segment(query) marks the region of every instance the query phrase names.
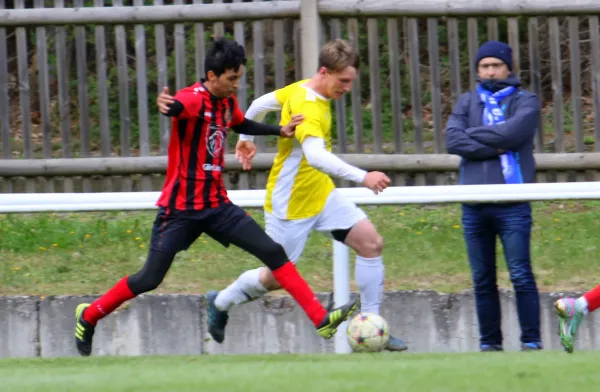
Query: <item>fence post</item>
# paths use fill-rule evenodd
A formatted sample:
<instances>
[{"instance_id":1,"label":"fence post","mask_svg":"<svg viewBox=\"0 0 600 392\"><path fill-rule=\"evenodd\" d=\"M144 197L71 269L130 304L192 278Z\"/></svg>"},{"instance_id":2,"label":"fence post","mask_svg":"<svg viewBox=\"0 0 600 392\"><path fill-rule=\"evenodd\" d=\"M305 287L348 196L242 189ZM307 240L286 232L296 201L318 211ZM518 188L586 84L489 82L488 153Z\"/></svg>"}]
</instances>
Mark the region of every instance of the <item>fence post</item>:
<instances>
[{"instance_id":1,"label":"fence post","mask_svg":"<svg viewBox=\"0 0 600 392\"><path fill-rule=\"evenodd\" d=\"M340 306L346 303L350 300L350 279L349 256L349 248L344 244L337 241L333 240L333 268L334 290L334 297L335 307ZM335 353L350 353L351 349L346 338L346 333L348 322L344 321L338 328L334 338Z\"/></svg>"},{"instance_id":2,"label":"fence post","mask_svg":"<svg viewBox=\"0 0 600 392\"><path fill-rule=\"evenodd\" d=\"M302 78L311 78L317 69L318 63L319 44L320 20L318 12L318 0L301 0L300 16L301 36L301 53L302 57L301 64Z\"/></svg>"}]
</instances>

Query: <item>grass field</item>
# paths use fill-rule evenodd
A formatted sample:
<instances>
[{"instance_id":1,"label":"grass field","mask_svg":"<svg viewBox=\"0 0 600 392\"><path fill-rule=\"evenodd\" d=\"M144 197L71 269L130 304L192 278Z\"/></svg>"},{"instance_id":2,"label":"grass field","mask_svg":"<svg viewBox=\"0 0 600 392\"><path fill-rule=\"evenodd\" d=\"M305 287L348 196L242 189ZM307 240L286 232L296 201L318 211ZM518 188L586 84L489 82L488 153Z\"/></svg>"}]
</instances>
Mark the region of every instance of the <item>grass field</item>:
<instances>
[{"instance_id":1,"label":"grass field","mask_svg":"<svg viewBox=\"0 0 600 392\"><path fill-rule=\"evenodd\" d=\"M137 271L145 260L154 211L140 212L59 214L0 215L0 295L100 294L123 276ZM446 292L456 292L471 286L461 229L460 208L457 204L441 206L394 206L366 207L367 212L385 238L386 290L415 289L430 289ZM584 290L600 282L600 251L599 242L600 202L569 203L534 203L534 230L532 244L532 254L535 271L541 290ZM260 262L236 248L225 249L209 238L203 236L187 251L180 254L158 292L185 293L203 293L210 289L224 287L246 269L258 267ZM332 286L332 249L330 240L315 232L311 237L299 265L301 271L317 291L330 291ZM510 287L499 245L500 287ZM262 224L262 210L251 210L252 215Z\"/></svg>"},{"instance_id":2,"label":"grass field","mask_svg":"<svg viewBox=\"0 0 600 392\"><path fill-rule=\"evenodd\" d=\"M571 356L561 352L524 353L399 354L305 355L161 357L111 357L54 359L0 360L0 390L4 392L74 392L78 391L143 392L159 391L246 392L313 392L392 391L427 392L468 392L597 391L600 380L600 373L596 370L597 354L590 352L579 352Z\"/></svg>"}]
</instances>

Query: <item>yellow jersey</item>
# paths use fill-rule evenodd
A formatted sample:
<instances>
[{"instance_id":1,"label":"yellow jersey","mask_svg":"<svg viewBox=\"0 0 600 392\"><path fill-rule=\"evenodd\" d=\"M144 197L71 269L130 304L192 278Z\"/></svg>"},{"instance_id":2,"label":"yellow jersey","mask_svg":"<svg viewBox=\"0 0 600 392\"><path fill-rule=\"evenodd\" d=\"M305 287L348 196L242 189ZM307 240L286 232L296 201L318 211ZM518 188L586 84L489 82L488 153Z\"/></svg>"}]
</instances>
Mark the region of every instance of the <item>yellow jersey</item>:
<instances>
[{"instance_id":1,"label":"yellow jersey","mask_svg":"<svg viewBox=\"0 0 600 392\"><path fill-rule=\"evenodd\" d=\"M293 115L302 114L305 118L303 122L296 127L294 138L279 138L277 147L278 151L268 177L266 192L265 210L278 218L292 220L312 217L320 213L324 207L327 199L335 186L330 176L310 166L304 156L301 144L308 137L315 137L324 139L327 150L332 152L331 125L331 108L330 101L303 85L309 80L307 79L289 85L275 91L276 98L282 107L280 125L284 125L290 122Z\"/></svg>"}]
</instances>

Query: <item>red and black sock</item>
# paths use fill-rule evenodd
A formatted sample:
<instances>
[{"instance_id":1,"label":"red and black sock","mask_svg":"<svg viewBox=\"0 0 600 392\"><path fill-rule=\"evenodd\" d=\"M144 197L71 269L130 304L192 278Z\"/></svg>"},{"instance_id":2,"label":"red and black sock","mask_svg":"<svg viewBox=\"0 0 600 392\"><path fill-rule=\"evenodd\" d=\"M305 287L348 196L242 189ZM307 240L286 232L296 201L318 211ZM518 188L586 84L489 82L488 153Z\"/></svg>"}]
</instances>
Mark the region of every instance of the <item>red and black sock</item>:
<instances>
[{"instance_id":1,"label":"red and black sock","mask_svg":"<svg viewBox=\"0 0 600 392\"><path fill-rule=\"evenodd\" d=\"M591 312L595 310L600 307L600 285L599 285L582 295L586 300L588 304L588 312Z\"/></svg>"},{"instance_id":2,"label":"red and black sock","mask_svg":"<svg viewBox=\"0 0 600 392\"><path fill-rule=\"evenodd\" d=\"M94 326L97 324L97 321L105 317L114 311L123 303L137 296L131 291L127 282L128 277L124 277L104 295L95 301L84 311L83 318L85 321Z\"/></svg>"},{"instance_id":3,"label":"red and black sock","mask_svg":"<svg viewBox=\"0 0 600 392\"><path fill-rule=\"evenodd\" d=\"M288 260L283 266L272 271L274 277L285 290L298 302L315 326L318 326L323 320L327 313L326 309L321 305L314 293L306 282L298 272L293 263Z\"/></svg>"}]
</instances>

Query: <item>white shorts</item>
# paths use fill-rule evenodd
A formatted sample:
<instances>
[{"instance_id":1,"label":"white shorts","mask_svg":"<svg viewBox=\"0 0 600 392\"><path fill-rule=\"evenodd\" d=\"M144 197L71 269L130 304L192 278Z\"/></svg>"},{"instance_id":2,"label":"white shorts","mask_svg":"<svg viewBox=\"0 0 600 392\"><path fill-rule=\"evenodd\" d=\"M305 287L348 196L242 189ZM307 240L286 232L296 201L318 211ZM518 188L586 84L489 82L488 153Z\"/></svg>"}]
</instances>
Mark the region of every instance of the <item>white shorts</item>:
<instances>
[{"instance_id":1,"label":"white shorts","mask_svg":"<svg viewBox=\"0 0 600 392\"><path fill-rule=\"evenodd\" d=\"M265 211L265 229L267 234L276 242L282 245L291 262L296 263L300 257L304 249L309 234L311 230L316 230L330 236L332 231L349 229L361 220L367 218L367 216L362 209L336 189L331 192L322 211L317 215L309 218L293 220L287 220L278 218Z\"/></svg>"}]
</instances>

